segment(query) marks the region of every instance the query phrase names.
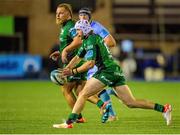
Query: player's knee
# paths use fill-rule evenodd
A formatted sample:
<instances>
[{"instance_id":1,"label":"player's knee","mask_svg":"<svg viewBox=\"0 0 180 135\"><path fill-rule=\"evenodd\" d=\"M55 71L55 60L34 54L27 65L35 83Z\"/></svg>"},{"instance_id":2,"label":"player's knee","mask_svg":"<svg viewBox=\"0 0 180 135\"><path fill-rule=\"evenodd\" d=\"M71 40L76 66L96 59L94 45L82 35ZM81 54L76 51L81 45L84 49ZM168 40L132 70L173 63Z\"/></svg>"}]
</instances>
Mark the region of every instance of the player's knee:
<instances>
[{"instance_id":1,"label":"player's knee","mask_svg":"<svg viewBox=\"0 0 180 135\"><path fill-rule=\"evenodd\" d=\"M82 95L82 91L78 91L80 92L76 92L77 96L81 95L80 96Z\"/></svg>"}]
</instances>

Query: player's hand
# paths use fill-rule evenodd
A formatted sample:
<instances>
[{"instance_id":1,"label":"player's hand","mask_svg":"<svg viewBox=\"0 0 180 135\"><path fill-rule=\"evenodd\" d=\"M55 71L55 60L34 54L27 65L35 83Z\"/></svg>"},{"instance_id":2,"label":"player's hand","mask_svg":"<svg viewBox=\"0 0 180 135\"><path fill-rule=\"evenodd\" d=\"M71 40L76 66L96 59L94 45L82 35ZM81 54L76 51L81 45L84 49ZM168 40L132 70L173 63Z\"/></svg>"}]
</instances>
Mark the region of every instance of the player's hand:
<instances>
[{"instance_id":1,"label":"player's hand","mask_svg":"<svg viewBox=\"0 0 180 135\"><path fill-rule=\"evenodd\" d=\"M58 51L53 52L52 54L50 54L49 58L50 58L55 61L57 61L60 55L60 52Z\"/></svg>"},{"instance_id":2,"label":"player's hand","mask_svg":"<svg viewBox=\"0 0 180 135\"><path fill-rule=\"evenodd\" d=\"M67 57L68 53L65 48L62 52L61 57L63 63L67 63L68 62Z\"/></svg>"},{"instance_id":3,"label":"player's hand","mask_svg":"<svg viewBox=\"0 0 180 135\"><path fill-rule=\"evenodd\" d=\"M72 71L73 70L69 68L65 68L64 70L63 68L63 75L65 76L69 76L73 75Z\"/></svg>"}]
</instances>

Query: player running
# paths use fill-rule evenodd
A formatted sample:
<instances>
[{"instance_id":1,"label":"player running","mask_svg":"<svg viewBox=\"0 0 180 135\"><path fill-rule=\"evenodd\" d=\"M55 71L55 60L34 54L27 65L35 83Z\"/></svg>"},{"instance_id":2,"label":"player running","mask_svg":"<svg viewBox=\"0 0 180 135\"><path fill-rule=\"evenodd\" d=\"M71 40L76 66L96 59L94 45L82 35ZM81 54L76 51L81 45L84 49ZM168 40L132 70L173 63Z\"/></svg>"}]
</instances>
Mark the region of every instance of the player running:
<instances>
[{"instance_id":1,"label":"player running","mask_svg":"<svg viewBox=\"0 0 180 135\"><path fill-rule=\"evenodd\" d=\"M60 45L60 50L58 51L53 52L50 56L51 59L57 60L57 59L61 54L64 48L70 44L76 42L76 44L81 44L82 42L83 41L79 38L81 37L76 37L75 38L73 30L72 32L71 29L74 28L75 23L72 19L72 10L70 5L68 4L63 4L65 3L58 5L56 12L56 23L61 26L60 37L59 35ZM85 73L81 73L67 77L67 83L65 83L62 87L62 91L65 98L71 108L73 108L76 101L76 98L72 91L74 89L76 89L75 93L76 92L78 96L78 94L82 89L83 88L86 81L86 78L87 72L83 72ZM105 103L96 96L91 96L93 97L88 98L92 103L97 104L98 107L101 108L109 107L109 104ZM77 52L77 49L75 49L67 56L69 62L76 54ZM77 122L81 122L82 123L85 121L81 114L81 112L78 116ZM75 66L77 67L83 64L83 61L80 62L80 63ZM64 67L68 64L63 64L63 68ZM104 120L107 120L107 117L105 117L106 119ZM103 114L106 116L106 113Z\"/></svg>"},{"instance_id":2,"label":"player running","mask_svg":"<svg viewBox=\"0 0 180 135\"><path fill-rule=\"evenodd\" d=\"M76 28L79 35L84 39L82 45L77 54L69 63L64 70L63 73L68 76L77 74L83 72L84 72L91 68L95 65L98 67L98 72L95 73L92 78L87 81L82 91L79 95L71 114L69 116L66 122L61 124L56 125L56 128L72 128L74 123L83 109L86 101L88 97L93 95L101 90L106 86L110 86L114 88L117 94L119 99L127 106L130 108L138 108L155 110L162 113L166 121L167 125L170 125L171 121L171 112L172 110L171 105L167 104L163 106L163 105L156 103L151 102L144 100L136 99L131 92L130 88L126 85L124 76L121 68L114 60L108 49L100 36L93 34L92 29L92 28L87 20L78 20L80 21L76 22L75 27ZM87 60L84 64L77 68L75 68L75 66L81 59L85 57L86 54L86 60Z\"/></svg>"},{"instance_id":3,"label":"player running","mask_svg":"<svg viewBox=\"0 0 180 135\"><path fill-rule=\"evenodd\" d=\"M91 20L91 12L89 8L84 7L79 10L79 20L84 19L89 21L94 33L97 34L102 37L106 45L110 48L116 46L116 42L115 40L106 28L98 22L93 20ZM111 104L109 112L109 116L108 121L113 121L117 120L117 117L115 112L112 106L111 100L109 95L105 89L98 94L98 95L104 103L105 102L109 102ZM74 48L78 48L80 46L77 44L72 44L74 45L70 45L65 48L62 53L62 61L65 62L67 61L67 54L69 54ZM87 75L87 79L90 79L97 70L97 68L95 65L93 68L89 69ZM108 88L109 93L116 95L112 88Z\"/></svg>"}]
</instances>

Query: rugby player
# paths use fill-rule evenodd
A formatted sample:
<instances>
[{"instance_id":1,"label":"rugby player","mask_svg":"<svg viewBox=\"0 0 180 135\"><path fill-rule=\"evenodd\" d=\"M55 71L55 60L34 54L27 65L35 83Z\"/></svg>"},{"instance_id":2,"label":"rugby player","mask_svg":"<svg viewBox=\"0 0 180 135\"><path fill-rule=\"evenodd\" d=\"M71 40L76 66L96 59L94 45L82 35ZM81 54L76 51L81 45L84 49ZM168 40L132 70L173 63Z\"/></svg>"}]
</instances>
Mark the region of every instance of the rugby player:
<instances>
[{"instance_id":1,"label":"rugby player","mask_svg":"<svg viewBox=\"0 0 180 135\"><path fill-rule=\"evenodd\" d=\"M60 50L58 51L53 52L50 56L53 60L57 60L60 56L64 48L73 42L76 42L76 44L81 44L82 42L82 41L79 37L75 37L73 31L71 31L75 24L75 22L76 21L72 20L72 10L70 5L65 3L61 3L63 4L58 5L56 12L56 24L60 25L61 27L59 38L60 42ZM65 83L62 87L62 91L65 98L71 108L73 108L76 101L76 97L71 90L76 89L76 94L78 95L79 93L82 89L83 88L86 81L87 72L83 72L85 73L81 73L67 77L67 83ZM107 106L107 108L110 107L109 103L105 103L101 100L95 95L87 99L91 102L95 104L100 108L103 109ZM76 55L77 51L77 49L76 49L72 51L72 52L68 54L68 61L69 61ZM84 123L85 121L81 114L82 113L80 113L76 122ZM80 63L75 66L77 67L83 64L83 61L80 62ZM105 118L106 121L109 118L106 116L106 112L104 112ZM64 67L68 64L63 64L63 68Z\"/></svg>"},{"instance_id":2,"label":"rugby player","mask_svg":"<svg viewBox=\"0 0 180 135\"><path fill-rule=\"evenodd\" d=\"M113 58L109 51L109 50L104 43L102 38L98 35L93 34L93 30L88 21L86 20L78 20L80 21L76 22L75 27L77 29L78 35L79 35L83 38L83 42L77 54L69 63L65 68L63 72L63 74L68 76L73 75L87 71L95 65L98 67L98 72L95 73L92 78L89 79L86 83L83 89L79 95L77 100L72 111L67 120L65 123L59 124L54 125L55 128L72 128L74 123L77 119L79 115L82 111L84 107L87 98L102 90L105 86L109 86L114 88L118 96L118 97L127 107L132 108L136 108L149 109L157 111L162 113L166 121L166 125L170 125L171 121L171 113L172 109L170 104L160 105L162 104L155 103L140 99L136 99L133 95L130 89L126 83L121 67L116 62ZM86 60L87 60L84 64L79 67L75 67L76 64L80 62L83 57L84 59L86 54Z\"/></svg>"}]
</instances>

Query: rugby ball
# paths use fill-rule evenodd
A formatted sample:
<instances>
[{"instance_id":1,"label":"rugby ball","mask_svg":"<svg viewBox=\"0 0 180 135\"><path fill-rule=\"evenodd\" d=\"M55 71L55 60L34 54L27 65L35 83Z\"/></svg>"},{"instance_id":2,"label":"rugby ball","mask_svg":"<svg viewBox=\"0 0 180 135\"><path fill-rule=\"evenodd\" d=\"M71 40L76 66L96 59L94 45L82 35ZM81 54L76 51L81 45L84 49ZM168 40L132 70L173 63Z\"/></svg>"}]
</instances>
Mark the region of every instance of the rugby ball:
<instances>
[{"instance_id":1,"label":"rugby ball","mask_svg":"<svg viewBox=\"0 0 180 135\"><path fill-rule=\"evenodd\" d=\"M50 78L52 82L58 85L64 85L64 84L66 81L66 76L65 78L62 74L62 71L58 70L53 70L50 74Z\"/></svg>"}]
</instances>

